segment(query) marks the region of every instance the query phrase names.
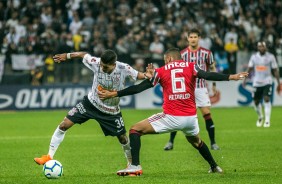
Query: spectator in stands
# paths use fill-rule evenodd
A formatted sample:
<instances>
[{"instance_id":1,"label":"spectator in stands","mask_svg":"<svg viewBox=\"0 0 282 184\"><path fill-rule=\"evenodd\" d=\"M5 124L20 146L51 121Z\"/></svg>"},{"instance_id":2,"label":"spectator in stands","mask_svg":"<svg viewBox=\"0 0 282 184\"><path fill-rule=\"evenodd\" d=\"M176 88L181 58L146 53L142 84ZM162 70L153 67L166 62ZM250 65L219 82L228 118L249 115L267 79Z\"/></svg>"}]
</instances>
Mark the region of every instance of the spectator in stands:
<instances>
[{"instance_id":1,"label":"spectator in stands","mask_svg":"<svg viewBox=\"0 0 282 184\"><path fill-rule=\"evenodd\" d=\"M207 31L207 37L211 38L213 52L220 51L227 42L233 37L235 43L239 43L240 51L242 48L242 43L246 41L244 51L249 53L255 50L257 41L263 39L267 40L269 44L269 51L275 53L275 48L276 40L282 38L282 15L281 11L282 5L281 1L253 1L231 0L209 1L126 1L96 1L74 0L51 0L37 1L33 0L23 1L18 0L14 1L0 1L0 37L1 49L9 48L7 52L9 61L9 54L14 53L18 50L22 50L22 43L18 45L20 38L23 36L28 44L28 53L44 54L45 57L57 47L59 38L68 31L73 37L80 29L80 35L84 35L83 42L80 43L89 49L92 54L99 55L106 47L114 48L120 37L125 39L128 50L127 58L123 61L129 62L138 55L144 55L146 59L151 59L149 48L156 34L160 37L165 49L175 46L183 48L187 45L185 37L181 39L183 33L194 27ZM74 45L73 40L67 40L73 43L68 45ZM15 27L16 31L12 31Z\"/></svg>"},{"instance_id":2,"label":"spectator in stands","mask_svg":"<svg viewBox=\"0 0 282 184\"><path fill-rule=\"evenodd\" d=\"M38 67L39 68L36 68L30 71L31 79L31 85L36 86L38 86L42 84L43 80L43 73L42 69Z\"/></svg>"},{"instance_id":3,"label":"spectator in stands","mask_svg":"<svg viewBox=\"0 0 282 184\"><path fill-rule=\"evenodd\" d=\"M233 38L229 38L231 39L225 44L224 48L227 53L228 62L229 68L229 74L235 74L236 72L237 56L238 46L236 42L235 42Z\"/></svg>"},{"instance_id":4,"label":"spectator in stands","mask_svg":"<svg viewBox=\"0 0 282 184\"><path fill-rule=\"evenodd\" d=\"M150 45L149 49L152 55L152 59L153 63L155 63L159 66L161 66L163 61L162 62L163 56L164 55L162 55L164 51L164 49L165 49L163 44L160 40L159 36L155 35L154 37L154 41L150 43Z\"/></svg>"}]
</instances>

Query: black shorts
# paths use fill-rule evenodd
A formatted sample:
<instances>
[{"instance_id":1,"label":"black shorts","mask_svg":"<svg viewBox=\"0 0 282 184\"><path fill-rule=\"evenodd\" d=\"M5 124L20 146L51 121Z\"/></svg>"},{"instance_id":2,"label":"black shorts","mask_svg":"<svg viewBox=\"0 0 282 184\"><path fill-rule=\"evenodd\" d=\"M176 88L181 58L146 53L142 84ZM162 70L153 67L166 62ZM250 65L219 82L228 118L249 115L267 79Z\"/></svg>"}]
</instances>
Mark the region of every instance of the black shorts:
<instances>
[{"instance_id":1,"label":"black shorts","mask_svg":"<svg viewBox=\"0 0 282 184\"><path fill-rule=\"evenodd\" d=\"M95 119L100 125L103 131L105 136L111 135L112 136L118 136L126 133L126 131L121 113L114 115L107 114L102 112L92 105L87 96L84 96L83 100L81 101L72 108L68 113L66 117L76 124L81 124L85 122L90 119Z\"/></svg>"},{"instance_id":2,"label":"black shorts","mask_svg":"<svg viewBox=\"0 0 282 184\"><path fill-rule=\"evenodd\" d=\"M264 97L262 96L268 96L270 97L272 93L272 85L267 85L265 86L259 87L255 87L254 96L253 98L256 100L260 100Z\"/></svg>"}]
</instances>

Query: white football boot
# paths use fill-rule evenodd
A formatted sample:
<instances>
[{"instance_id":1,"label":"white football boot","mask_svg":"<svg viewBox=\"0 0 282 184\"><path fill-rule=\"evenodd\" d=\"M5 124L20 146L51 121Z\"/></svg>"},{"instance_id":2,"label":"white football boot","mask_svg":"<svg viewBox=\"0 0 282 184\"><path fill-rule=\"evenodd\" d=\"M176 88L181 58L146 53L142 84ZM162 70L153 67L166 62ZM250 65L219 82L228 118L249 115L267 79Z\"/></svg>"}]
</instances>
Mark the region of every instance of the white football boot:
<instances>
[{"instance_id":1,"label":"white football boot","mask_svg":"<svg viewBox=\"0 0 282 184\"><path fill-rule=\"evenodd\" d=\"M216 167L212 169L211 167L208 172L209 173L218 173L222 174L223 172L223 170L218 166L216 166Z\"/></svg>"},{"instance_id":2,"label":"white football boot","mask_svg":"<svg viewBox=\"0 0 282 184\"><path fill-rule=\"evenodd\" d=\"M263 127L267 128L270 127L270 122L265 122L263 126Z\"/></svg>"},{"instance_id":3,"label":"white football boot","mask_svg":"<svg viewBox=\"0 0 282 184\"><path fill-rule=\"evenodd\" d=\"M132 165L131 164L125 169L117 171L117 175L122 176L138 176L142 175L143 171L142 172L142 168L139 164L138 166Z\"/></svg>"},{"instance_id":4,"label":"white football boot","mask_svg":"<svg viewBox=\"0 0 282 184\"><path fill-rule=\"evenodd\" d=\"M259 118L256 123L256 125L257 127L261 127L263 124L263 118Z\"/></svg>"}]
</instances>

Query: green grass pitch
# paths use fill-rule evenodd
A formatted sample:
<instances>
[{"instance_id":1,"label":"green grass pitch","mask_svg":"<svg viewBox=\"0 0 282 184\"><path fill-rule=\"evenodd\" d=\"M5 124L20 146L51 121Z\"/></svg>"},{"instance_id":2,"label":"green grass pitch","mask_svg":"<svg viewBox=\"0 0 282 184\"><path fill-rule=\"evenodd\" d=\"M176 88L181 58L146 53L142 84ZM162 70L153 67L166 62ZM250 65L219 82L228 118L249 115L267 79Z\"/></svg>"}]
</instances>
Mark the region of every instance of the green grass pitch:
<instances>
[{"instance_id":1,"label":"green grass pitch","mask_svg":"<svg viewBox=\"0 0 282 184\"><path fill-rule=\"evenodd\" d=\"M178 133L173 151L164 152L163 148L169 137L169 134L155 135L147 135L141 138L142 142L141 153L141 164L143 168L143 175L139 177L120 177L115 174L117 170L125 168L126 162L120 145L115 137L105 137L97 123L91 120L82 125L76 125L68 131L54 158L60 161L64 168L64 176L56 180L47 180L42 173L42 167L34 163L33 158L47 153L51 136L56 127L65 115L68 110L52 111L0 112L0 183L7 184L32 184L55 183L66 184L77 183L81 184L128 183L197 183L201 184L206 183L236 183L240 184L251 183L282 183L282 177L282 113L282 107L273 107L270 128L259 128L255 127L256 115L252 107L242 107L240 108L212 108L212 114L216 127L216 139L221 149L220 151L211 151L217 162L225 171L224 175L207 173L209 166L198 153L185 139L182 133ZM161 110L136 110L124 109L122 111L127 129L133 124ZM200 134L203 139L209 146L209 142L203 119L199 115Z\"/></svg>"}]
</instances>

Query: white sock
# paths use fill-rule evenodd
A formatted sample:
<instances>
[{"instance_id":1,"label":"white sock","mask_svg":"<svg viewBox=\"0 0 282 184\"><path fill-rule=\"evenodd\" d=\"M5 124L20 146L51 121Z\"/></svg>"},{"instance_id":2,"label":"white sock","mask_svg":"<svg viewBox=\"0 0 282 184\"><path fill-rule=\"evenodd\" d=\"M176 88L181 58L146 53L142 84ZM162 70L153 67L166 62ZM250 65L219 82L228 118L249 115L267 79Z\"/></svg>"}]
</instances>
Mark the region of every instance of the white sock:
<instances>
[{"instance_id":1,"label":"white sock","mask_svg":"<svg viewBox=\"0 0 282 184\"><path fill-rule=\"evenodd\" d=\"M262 110L262 106L260 102L257 106L255 104L254 107L256 112L258 116L258 118L263 118Z\"/></svg>"},{"instance_id":2,"label":"white sock","mask_svg":"<svg viewBox=\"0 0 282 184\"><path fill-rule=\"evenodd\" d=\"M130 141L128 140L129 141L125 144L123 145L122 143L122 148L123 150L128 163L129 164L133 163L132 162L132 157L131 152Z\"/></svg>"},{"instance_id":3,"label":"white sock","mask_svg":"<svg viewBox=\"0 0 282 184\"><path fill-rule=\"evenodd\" d=\"M52 158L54 157L55 153L59 146L62 141L63 141L66 131L60 130L58 126L54 133L51 139L50 145L49 147L49 151L48 153L51 157Z\"/></svg>"},{"instance_id":4,"label":"white sock","mask_svg":"<svg viewBox=\"0 0 282 184\"><path fill-rule=\"evenodd\" d=\"M265 118L265 122L270 122L271 108L271 102L265 102L264 105Z\"/></svg>"}]
</instances>

